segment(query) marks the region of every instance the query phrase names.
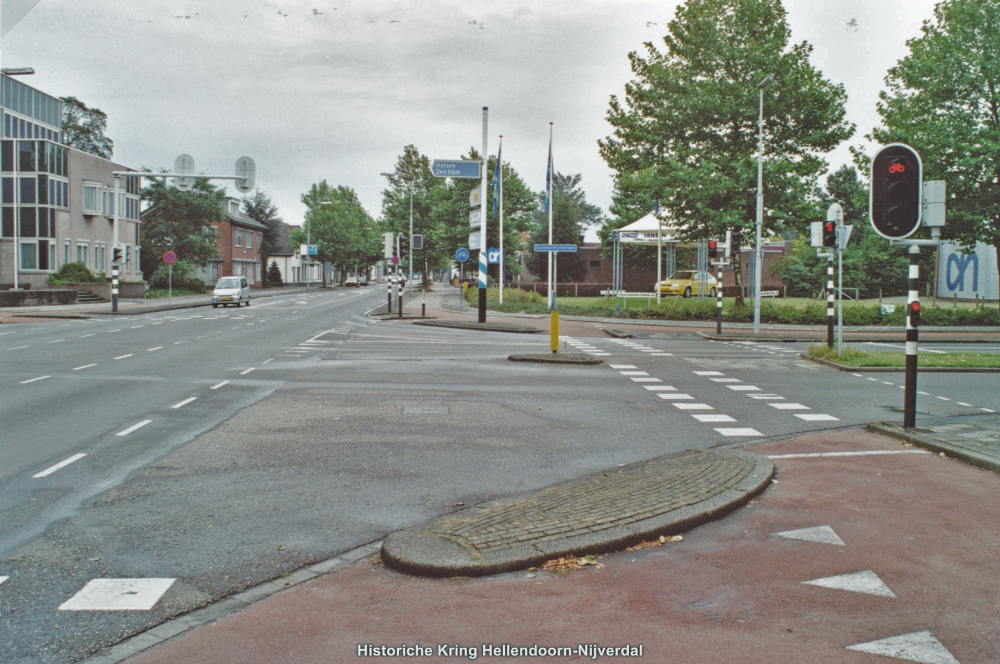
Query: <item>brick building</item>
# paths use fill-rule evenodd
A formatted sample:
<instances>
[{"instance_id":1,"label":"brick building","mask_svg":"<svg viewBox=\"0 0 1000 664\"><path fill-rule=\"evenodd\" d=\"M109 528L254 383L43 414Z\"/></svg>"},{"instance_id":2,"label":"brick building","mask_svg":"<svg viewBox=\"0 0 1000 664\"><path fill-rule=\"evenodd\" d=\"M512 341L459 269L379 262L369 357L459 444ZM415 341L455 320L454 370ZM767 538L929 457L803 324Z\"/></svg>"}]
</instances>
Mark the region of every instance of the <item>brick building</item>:
<instances>
[{"instance_id":1,"label":"brick building","mask_svg":"<svg viewBox=\"0 0 1000 664\"><path fill-rule=\"evenodd\" d=\"M223 201L225 217L221 222L211 225L217 236L217 258L210 260L196 272L207 284L212 285L224 276L245 276L252 287L262 287L263 269L260 248L263 238L263 233L268 229L264 225L243 214L240 209L240 198L228 197Z\"/></svg>"}]
</instances>

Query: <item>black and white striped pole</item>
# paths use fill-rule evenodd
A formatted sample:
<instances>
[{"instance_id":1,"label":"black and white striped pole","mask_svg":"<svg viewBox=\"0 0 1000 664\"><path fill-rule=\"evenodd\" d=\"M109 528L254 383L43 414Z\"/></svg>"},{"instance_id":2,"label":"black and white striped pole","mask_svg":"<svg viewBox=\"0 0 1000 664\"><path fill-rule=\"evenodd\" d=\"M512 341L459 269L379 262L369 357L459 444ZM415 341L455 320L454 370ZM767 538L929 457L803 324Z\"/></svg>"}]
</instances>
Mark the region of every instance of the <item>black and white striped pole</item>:
<instances>
[{"instance_id":1,"label":"black and white striped pole","mask_svg":"<svg viewBox=\"0 0 1000 664\"><path fill-rule=\"evenodd\" d=\"M387 313L391 315L392 309L392 294L394 281L394 277L390 275L387 278Z\"/></svg>"},{"instance_id":2,"label":"black and white striped pole","mask_svg":"<svg viewBox=\"0 0 1000 664\"><path fill-rule=\"evenodd\" d=\"M835 315L834 298L835 294L834 277L834 268L833 253L828 254L827 277L827 342L828 348L833 348L834 344L834 329Z\"/></svg>"},{"instance_id":3,"label":"black and white striped pole","mask_svg":"<svg viewBox=\"0 0 1000 664\"><path fill-rule=\"evenodd\" d=\"M917 387L918 341L920 307L918 287L919 275L919 246L911 245L909 249L909 273L906 328L905 374L904 385L904 415L903 424L904 428L914 428L915 422Z\"/></svg>"},{"instance_id":4,"label":"black and white striped pole","mask_svg":"<svg viewBox=\"0 0 1000 664\"><path fill-rule=\"evenodd\" d=\"M119 274L122 250L117 246L113 246L112 251L112 291L111 295L112 313L117 313L118 309L119 289Z\"/></svg>"},{"instance_id":5,"label":"black and white striped pole","mask_svg":"<svg viewBox=\"0 0 1000 664\"><path fill-rule=\"evenodd\" d=\"M398 282L397 296L398 316L401 319L403 315L403 281L401 278Z\"/></svg>"}]
</instances>

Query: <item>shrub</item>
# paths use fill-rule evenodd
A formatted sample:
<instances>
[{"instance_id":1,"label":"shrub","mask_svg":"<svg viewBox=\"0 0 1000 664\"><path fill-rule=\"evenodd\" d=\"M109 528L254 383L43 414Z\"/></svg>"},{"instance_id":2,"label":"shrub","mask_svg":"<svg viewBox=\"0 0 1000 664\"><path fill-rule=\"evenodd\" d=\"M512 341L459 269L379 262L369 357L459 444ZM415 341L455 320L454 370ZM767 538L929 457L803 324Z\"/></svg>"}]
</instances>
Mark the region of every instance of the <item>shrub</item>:
<instances>
[{"instance_id":1,"label":"shrub","mask_svg":"<svg viewBox=\"0 0 1000 664\"><path fill-rule=\"evenodd\" d=\"M206 293L206 283L194 274L194 266L188 262L182 260L174 263L171 277L169 265L163 264L159 265L149 281L150 290L167 290L171 284L173 289L179 291L187 291L197 293Z\"/></svg>"},{"instance_id":2,"label":"shrub","mask_svg":"<svg viewBox=\"0 0 1000 664\"><path fill-rule=\"evenodd\" d=\"M82 262L71 262L63 265L58 272L51 274L47 277L47 283L51 285L62 283L103 283L111 280L102 274L98 276L93 272Z\"/></svg>"}]
</instances>

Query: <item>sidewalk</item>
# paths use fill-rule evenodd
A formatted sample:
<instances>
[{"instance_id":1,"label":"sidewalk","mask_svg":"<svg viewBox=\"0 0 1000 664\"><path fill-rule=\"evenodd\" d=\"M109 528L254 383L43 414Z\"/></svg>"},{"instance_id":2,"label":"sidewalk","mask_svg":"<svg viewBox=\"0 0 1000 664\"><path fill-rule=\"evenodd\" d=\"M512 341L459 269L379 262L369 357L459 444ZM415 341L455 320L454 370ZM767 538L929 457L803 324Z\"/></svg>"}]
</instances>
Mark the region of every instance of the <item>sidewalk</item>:
<instances>
[{"instance_id":1,"label":"sidewalk","mask_svg":"<svg viewBox=\"0 0 1000 664\"><path fill-rule=\"evenodd\" d=\"M673 538L656 539L631 550L481 578L422 579L387 569L368 546L327 563L326 573L302 572L218 605L168 623L87 660L88 664L110 664L134 655L129 664L202 663L303 664L354 661L380 655L392 661L450 662L480 658L498 662L617 661L682 662L696 664L806 662L813 664L874 664L891 661L979 664L1000 661L996 597L1000 594L1000 543L994 525L1000 476L860 429L816 433L747 449L770 457L778 472L764 493L729 515ZM530 656L531 648L564 648L560 656Z\"/></svg>"}]
</instances>

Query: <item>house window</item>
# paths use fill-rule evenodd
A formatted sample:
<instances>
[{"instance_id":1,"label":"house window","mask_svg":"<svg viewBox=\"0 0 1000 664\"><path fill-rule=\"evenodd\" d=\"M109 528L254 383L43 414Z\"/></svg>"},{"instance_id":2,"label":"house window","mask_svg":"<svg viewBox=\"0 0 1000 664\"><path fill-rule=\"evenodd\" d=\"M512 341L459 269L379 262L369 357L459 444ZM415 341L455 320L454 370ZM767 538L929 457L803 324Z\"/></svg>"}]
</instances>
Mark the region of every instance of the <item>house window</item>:
<instances>
[{"instance_id":1,"label":"house window","mask_svg":"<svg viewBox=\"0 0 1000 664\"><path fill-rule=\"evenodd\" d=\"M83 213L86 215L97 215L103 213L103 186L99 184L92 184L84 183L83 192Z\"/></svg>"},{"instance_id":2,"label":"house window","mask_svg":"<svg viewBox=\"0 0 1000 664\"><path fill-rule=\"evenodd\" d=\"M89 245L78 242L76 249L77 249L76 256L76 262L80 262L89 268Z\"/></svg>"},{"instance_id":3,"label":"house window","mask_svg":"<svg viewBox=\"0 0 1000 664\"><path fill-rule=\"evenodd\" d=\"M70 263L70 241L66 240L64 245L64 249L63 264Z\"/></svg>"},{"instance_id":4,"label":"house window","mask_svg":"<svg viewBox=\"0 0 1000 664\"><path fill-rule=\"evenodd\" d=\"M252 249L253 247L253 243L254 233L252 232L247 232L246 235L247 244L246 247L248 249Z\"/></svg>"},{"instance_id":5,"label":"house window","mask_svg":"<svg viewBox=\"0 0 1000 664\"><path fill-rule=\"evenodd\" d=\"M211 277L213 281L217 281L220 277L220 268L219 263L213 261L212 268Z\"/></svg>"},{"instance_id":6,"label":"house window","mask_svg":"<svg viewBox=\"0 0 1000 664\"><path fill-rule=\"evenodd\" d=\"M258 233L258 248L262 246L262 233Z\"/></svg>"},{"instance_id":7,"label":"house window","mask_svg":"<svg viewBox=\"0 0 1000 664\"><path fill-rule=\"evenodd\" d=\"M239 203L236 201L229 201L229 212L234 215L239 215Z\"/></svg>"},{"instance_id":8,"label":"house window","mask_svg":"<svg viewBox=\"0 0 1000 664\"><path fill-rule=\"evenodd\" d=\"M236 229L236 236L235 243L237 247L242 247L243 239L243 229Z\"/></svg>"}]
</instances>

